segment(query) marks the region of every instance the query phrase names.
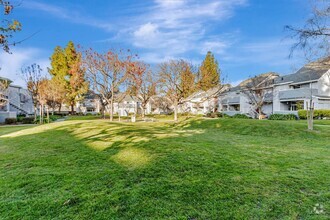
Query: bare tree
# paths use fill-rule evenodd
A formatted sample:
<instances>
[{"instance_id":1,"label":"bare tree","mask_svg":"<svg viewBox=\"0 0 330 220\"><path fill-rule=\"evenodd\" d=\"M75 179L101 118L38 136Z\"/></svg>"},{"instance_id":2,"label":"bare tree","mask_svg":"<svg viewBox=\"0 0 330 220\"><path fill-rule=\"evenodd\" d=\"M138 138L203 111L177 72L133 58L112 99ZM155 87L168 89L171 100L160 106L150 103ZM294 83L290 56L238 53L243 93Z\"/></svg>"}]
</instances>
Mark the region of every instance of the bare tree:
<instances>
[{"instance_id":1,"label":"bare tree","mask_svg":"<svg viewBox=\"0 0 330 220\"><path fill-rule=\"evenodd\" d=\"M115 98L114 94L118 92L120 87L129 77L130 72L126 70L128 66L134 56L128 55L122 51L118 53L111 50L104 54L96 52L91 49L84 51L83 61L83 65L86 71L86 76L89 82L92 89L99 93L102 97L102 99L109 103L110 107L109 111L110 115L110 121L113 121L114 106Z\"/></svg>"},{"instance_id":2,"label":"bare tree","mask_svg":"<svg viewBox=\"0 0 330 220\"><path fill-rule=\"evenodd\" d=\"M156 78L152 73L152 72L147 66L147 65L141 62L138 62L135 66L138 73L133 75L134 77L132 81L130 82L133 83L129 86L130 88L130 93L136 96L139 101L142 104L140 105L142 117L143 119L145 116L146 107L150 100L155 94L156 96L156 86L158 82Z\"/></svg>"},{"instance_id":3,"label":"bare tree","mask_svg":"<svg viewBox=\"0 0 330 220\"><path fill-rule=\"evenodd\" d=\"M174 120L177 121L178 119L178 107L181 103L184 97L185 92L183 87L182 78L182 73L187 72L188 72L188 69L191 69L191 65L187 62L183 60L170 60L159 65L159 77L163 87L163 91L168 97L172 104L174 108Z\"/></svg>"},{"instance_id":4,"label":"bare tree","mask_svg":"<svg viewBox=\"0 0 330 220\"><path fill-rule=\"evenodd\" d=\"M315 0L314 5L312 9L312 15L305 23L304 27L296 27L289 25L285 26L285 29L291 33L291 38L296 39L297 42L292 46L291 55L292 56L294 51L298 50L302 50L305 54L306 58L309 60L330 55L330 44L329 46L330 38L330 0Z\"/></svg>"},{"instance_id":5,"label":"bare tree","mask_svg":"<svg viewBox=\"0 0 330 220\"><path fill-rule=\"evenodd\" d=\"M36 122L37 116L37 109L39 102L39 93L40 83L42 79L42 70L40 66L36 64L31 64L33 65L21 69L21 73L27 85L27 88L32 98L32 100L34 108L34 116Z\"/></svg>"},{"instance_id":6,"label":"bare tree","mask_svg":"<svg viewBox=\"0 0 330 220\"><path fill-rule=\"evenodd\" d=\"M260 119L262 119L263 115L262 109L265 104L267 99L271 99L272 95L271 85L275 82L272 81L277 77L278 77L278 74L274 73L265 73L267 74L263 74L256 76L255 76L245 81L242 86L242 91L246 96L249 101L249 104L251 104L253 113Z\"/></svg>"},{"instance_id":7,"label":"bare tree","mask_svg":"<svg viewBox=\"0 0 330 220\"><path fill-rule=\"evenodd\" d=\"M164 96L153 96L150 100L150 104L156 108L163 110L165 112L169 112L171 109L171 104L172 106L170 99L168 97Z\"/></svg>"}]
</instances>

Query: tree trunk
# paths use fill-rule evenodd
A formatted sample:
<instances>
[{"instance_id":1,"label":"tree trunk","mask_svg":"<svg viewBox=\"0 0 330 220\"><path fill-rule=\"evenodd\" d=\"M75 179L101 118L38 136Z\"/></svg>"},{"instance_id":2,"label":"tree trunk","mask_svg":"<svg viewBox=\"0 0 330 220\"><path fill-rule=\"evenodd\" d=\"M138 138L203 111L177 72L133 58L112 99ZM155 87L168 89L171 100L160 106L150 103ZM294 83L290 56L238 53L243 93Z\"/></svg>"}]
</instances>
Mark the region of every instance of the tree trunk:
<instances>
[{"instance_id":1,"label":"tree trunk","mask_svg":"<svg viewBox=\"0 0 330 220\"><path fill-rule=\"evenodd\" d=\"M49 124L50 122L49 113L49 109L47 105L46 111L47 115L47 120Z\"/></svg>"},{"instance_id":2,"label":"tree trunk","mask_svg":"<svg viewBox=\"0 0 330 220\"><path fill-rule=\"evenodd\" d=\"M118 117L119 123L121 120L121 116L120 107L120 103L118 103Z\"/></svg>"},{"instance_id":3,"label":"tree trunk","mask_svg":"<svg viewBox=\"0 0 330 220\"><path fill-rule=\"evenodd\" d=\"M62 102L61 104L60 102L59 107L59 113L61 113Z\"/></svg>"},{"instance_id":4,"label":"tree trunk","mask_svg":"<svg viewBox=\"0 0 330 220\"><path fill-rule=\"evenodd\" d=\"M312 101L312 100L311 98L309 105L309 111L308 108L308 104L307 107L307 114L308 126L308 130L313 130L313 117L314 109L314 105Z\"/></svg>"},{"instance_id":5,"label":"tree trunk","mask_svg":"<svg viewBox=\"0 0 330 220\"><path fill-rule=\"evenodd\" d=\"M34 106L34 120L36 124L37 121L37 106Z\"/></svg>"},{"instance_id":6,"label":"tree trunk","mask_svg":"<svg viewBox=\"0 0 330 220\"><path fill-rule=\"evenodd\" d=\"M114 100L114 84L113 86L114 82L112 82L111 90L111 94L110 109L110 120L112 123L113 119L113 112L114 108L113 110Z\"/></svg>"},{"instance_id":7,"label":"tree trunk","mask_svg":"<svg viewBox=\"0 0 330 220\"><path fill-rule=\"evenodd\" d=\"M71 115L75 114L74 113L74 103L71 103Z\"/></svg>"},{"instance_id":8,"label":"tree trunk","mask_svg":"<svg viewBox=\"0 0 330 220\"><path fill-rule=\"evenodd\" d=\"M261 111L262 111L260 107L258 109L258 119L261 120L262 119L262 115Z\"/></svg>"},{"instance_id":9,"label":"tree trunk","mask_svg":"<svg viewBox=\"0 0 330 220\"><path fill-rule=\"evenodd\" d=\"M174 105L174 121L178 121L178 105L176 102Z\"/></svg>"},{"instance_id":10,"label":"tree trunk","mask_svg":"<svg viewBox=\"0 0 330 220\"><path fill-rule=\"evenodd\" d=\"M142 104L141 102L141 115L144 120L145 117L145 104Z\"/></svg>"},{"instance_id":11,"label":"tree trunk","mask_svg":"<svg viewBox=\"0 0 330 220\"><path fill-rule=\"evenodd\" d=\"M113 106L113 99L111 99L110 104L110 120L112 123L113 119L113 109L114 111Z\"/></svg>"},{"instance_id":12,"label":"tree trunk","mask_svg":"<svg viewBox=\"0 0 330 220\"><path fill-rule=\"evenodd\" d=\"M40 105L40 109L39 110L40 112L39 123L42 124L42 105Z\"/></svg>"}]
</instances>

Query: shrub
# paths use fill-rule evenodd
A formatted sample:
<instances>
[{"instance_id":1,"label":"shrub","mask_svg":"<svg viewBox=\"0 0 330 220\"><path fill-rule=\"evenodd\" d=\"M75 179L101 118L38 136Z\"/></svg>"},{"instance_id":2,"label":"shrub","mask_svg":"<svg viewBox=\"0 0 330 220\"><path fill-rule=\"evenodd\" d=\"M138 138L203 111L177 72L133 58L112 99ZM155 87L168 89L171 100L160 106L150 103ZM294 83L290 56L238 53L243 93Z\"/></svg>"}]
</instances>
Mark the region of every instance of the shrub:
<instances>
[{"instance_id":1,"label":"shrub","mask_svg":"<svg viewBox=\"0 0 330 220\"><path fill-rule=\"evenodd\" d=\"M297 118L298 117L294 114L274 114L270 115L268 119L271 120L296 120Z\"/></svg>"},{"instance_id":2,"label":"shrub","mask_svg":"<svg viewBox=\"0 0 330 220\"><path fill-rule=\"evenodd\" d=\"M55 121L60 118L63 118L61 116L57 115L50 115L49 118L51 122Z\"/></svg>"},{"instance_id":3,"label":"shrub","mask_svg":"<svg viewBox=\"0 0 330 220\"><path fill-rule=\"evenodd\" d=\"M235 118L244 119L249 119L249 117L247 115L243 114L236 114L232 116L231 117L231 118Z\"/></svg>"},{"instance_id":4,"label":"shrub","mask_svg":"<svg viewBox=\"0 0 330 220\"><path fill-rule=\"evenodd\" d=\"M15 118L6 118L5 120L5 124L16 124L17 123L17 119Z\"/></svg>"},{"instance_id":5,"label":"shrub","mask_svg":"<svg viewBox=\"0 0 330 220\"><path fill-rule=\"evenodd\" d=\"M208 112L208 114L207 112L205 116L211 118L219 118L223 116L224 115L220 112Z\"/></svg>"},{"instance_id":6,"label":"shrub","mask_svg":"<svg viewBox=\"0 0 330 220\"><path fill-rule=\"evenodd\" d=\"M319 119L326 118L330 118L330 110L320 109L318 110L314 110L314 114L313 118L316 119L321 118ZM305 110L298 110L298 115L300 119L307 119L307 111Z\"/></svg>"},{"instance_id":7,"label":"shrub","mask_svg":"<svg viewBox=\"0 0 330 220\"><path fill-rule=\"evenodd\" d=\"M22 123L25 124L34 124L35 123L34 118L35 117L26 117L22 119Z\"/></svg>"},{"instance_id":8,"label":"shrub","mask_svg":"<svg viewBox=\"0 0 330 220\"><path fill-rule=\"evenodd\" d=\"M22 122L22 120L26 117L24 116L17 116L17 122Z\"/></svg>"}]
</instances>

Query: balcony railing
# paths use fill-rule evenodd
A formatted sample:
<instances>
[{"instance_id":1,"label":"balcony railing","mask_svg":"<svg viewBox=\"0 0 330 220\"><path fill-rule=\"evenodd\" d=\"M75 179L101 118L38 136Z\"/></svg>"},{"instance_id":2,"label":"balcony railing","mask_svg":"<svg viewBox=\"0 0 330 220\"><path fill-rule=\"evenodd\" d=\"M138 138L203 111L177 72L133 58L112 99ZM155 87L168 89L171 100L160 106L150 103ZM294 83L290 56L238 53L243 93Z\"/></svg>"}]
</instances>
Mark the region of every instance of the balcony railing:
<instances>
[{"instance_id":1,"label":"balcony railing","mask_svg":"<svg viewBox=\"0 0 330 220\"><path fill-rule=\"evenodd\" d=\"M226 98L221 101L222 104L239 104L240 102L240 97L229 97L231 98Z\"/></svg>"},{"instance_id":2,"label":"balcony railing","mask_svg":"<svg viewBox=\"0 0 330 220\"><path fill-rule=\"evenodd\" d=\"M313 95L317 95L318 94L318 90L316 89L304 88L300 88L302 89L296 89L280 91L279 94L279 99L282 100L294 100L298 99L309 98Z\"/></svg>"}]
</instances>

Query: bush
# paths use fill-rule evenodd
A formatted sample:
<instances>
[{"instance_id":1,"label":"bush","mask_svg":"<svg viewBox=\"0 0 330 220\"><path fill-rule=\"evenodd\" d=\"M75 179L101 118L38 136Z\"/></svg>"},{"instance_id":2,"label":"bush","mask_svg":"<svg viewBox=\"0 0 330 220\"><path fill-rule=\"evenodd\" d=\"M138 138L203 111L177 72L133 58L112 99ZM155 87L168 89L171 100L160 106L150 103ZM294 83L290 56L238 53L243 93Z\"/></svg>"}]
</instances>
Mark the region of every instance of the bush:
<instances>
[{"instance_id":1,"label":"bush","mask_svg":"<svg viewBox=\"0 0 330 220\"><path fill-rule=\"evenodd\" d=\"M250 119L250 117L244 114L236 114L232 116L230 116L226 114L219 112L210 112L206 114L205 117L214 118L235 118L246 119Z\"/></svg>"},{"instance_id":2,"label":"bush","mask_svg":"<svg viewBox=\"0 0 330 220\"><path fill-rule=\"evenodd\" d=\"M5 124L16 124L17 123L17 119L15 118L6 118L5 120Z\"/></svg>"},{"instance_id":3,"label":"bush","mask_svg":"<svg viewBox=\"0 0 330 220\"><path fill-rule=\"evenodd\" d=\"M231 117L231 118L235 118L244 119L249 119L251 118L244 114L236 114L232 116Z\"/></svg>"},{"instance_id":4,"label":"bush","mask_svg":"<svg viewBox=\"0 0 330 220\"><path fill-rule=\"evenodd\" d=\"M217 118L218 117L217 113L213 112L209 113L207 113L206 116L212 118Z\"/></svg>"},{"instance_id":5,"label":"bush","mask_svg":"<svg viewBox=\"0 0 330 220\"><path fill-rule=\"evenodd\" d=\"M49 118L51 122L58 120L56 119L63 118L61 116L57 115L49 115ZM47 121L47 116L46 119Z\"/></svg>"},{"instance_id":6,"label":"bush","mask_svg":"<svg viewBox=\"0 0 330 220\"><path fill-rule=\"evenodd\" d=\"M22 122L22 120L26 117L24 116L17 116L17 122Z\"/></svg>"},{"instance_id":7,"label":"bush","mask_svg":"<svg viewBox=\"0 0 330 220\"><path fill-rule=\"evenodd\" d=\"M218 118L223 116L223 114L219 112L208 112L208 114L207 112L205 116L211 118Z\"/></svg>"},{"instance_id":8,"label":"bush","mask_svg":"<svg viewBox=\"0 0 330 220\"><path fill-rule=\"evenodd\" d=\"M22 123L25 124L34 124L35 123L34 118L35 117L26 117L22 119Z\"/></svg>"},{"instance_id":9,"label":"bush","mask_svg":"<svg viewBox=\"0 0 330 220\"><path fill-rule=\"evenodd\" d=\"M271 120L296 120L297 118L298 117L294 114L274 114L270 115L268 119Z\"/></svg>"},{"instance_id":10,"label":"bush","mask_svg":"<svg viewBox=\"0 0 330 220\"><path fill-rule=\"evenodd\" d=\"M313 118L315 119L330 118L330 110L321 109L319 110L314 110L314 114ZM307 119L307 110L298 110L298 115L300 119Z\"/></svg>"}]
</instances>

